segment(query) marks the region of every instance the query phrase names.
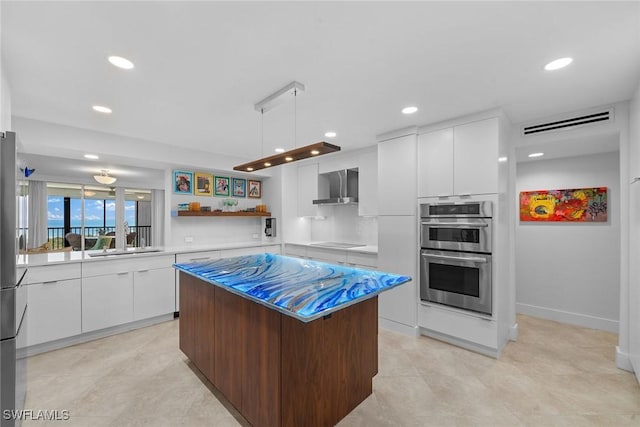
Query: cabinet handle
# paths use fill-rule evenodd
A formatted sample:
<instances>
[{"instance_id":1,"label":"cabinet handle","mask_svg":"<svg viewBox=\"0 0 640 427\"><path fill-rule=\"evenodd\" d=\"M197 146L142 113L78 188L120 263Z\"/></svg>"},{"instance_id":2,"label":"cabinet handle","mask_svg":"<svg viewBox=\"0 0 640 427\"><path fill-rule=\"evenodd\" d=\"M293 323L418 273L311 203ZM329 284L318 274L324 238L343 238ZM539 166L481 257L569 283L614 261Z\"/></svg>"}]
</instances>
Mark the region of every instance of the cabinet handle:
<instances>
[{"instance_id":1,"label":"cabinet handle","mask_svg":"<svg viewBox=\"0 0 640 427\"><path fill-rule=\"evenodd\" d=\"M190 262L202 260L207 260L212 258L210 257L203 257L199 258L193 258L189 260Z\"/></svg>"},{"instance_id":2,"label":"cabinet handle","mask_svg":"<svg viewBox=\"0 0 640 427\"><path fill-rule=\"evenodd\" d=\"M118 273L116 274L118 275L126 275L130 272L120 272Z\"/></svg>"},{"instance_id":3,"label":"cabinet handle","mask_svg":"<svg viewBox=\"0 0 640 427\"><path fill-rule=\"evenodd\" d=\"M52 280L54 281L46 281L42 283L44 284L55 284L59 282L56 280Z\"/></svg>"},{"instance_id":4,"label":"cabinet handle","mask_svg":"<svg viewBox=\"0 0 640 427\"><path fill-rule=\"evenodd\" d=\"M150 271L147 269L143 270L138 270L139 273L144 273Z\"/></svg>"}]
</instances>

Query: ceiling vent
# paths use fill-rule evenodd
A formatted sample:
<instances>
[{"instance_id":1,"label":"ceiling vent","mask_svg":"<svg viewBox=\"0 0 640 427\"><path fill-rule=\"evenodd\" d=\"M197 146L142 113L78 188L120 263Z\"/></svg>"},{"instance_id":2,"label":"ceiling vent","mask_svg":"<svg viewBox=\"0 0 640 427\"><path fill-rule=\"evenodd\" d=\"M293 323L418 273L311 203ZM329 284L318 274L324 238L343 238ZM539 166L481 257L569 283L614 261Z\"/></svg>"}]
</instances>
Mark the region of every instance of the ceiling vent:
<instances>
[{"instance_id":1,"label":"ceiling vent","mask_svg":"<svg viewBox=\"0 0 640 427\"><path fill-rule=\"evenodd\" d=\"M611 121L613 117L613 110L609 109L604 111L550 122L523 127L523 134L524 136L556 131L569 128L574 128L580 126L590 125L595 123Z\"/></svg>"}]
</instances>

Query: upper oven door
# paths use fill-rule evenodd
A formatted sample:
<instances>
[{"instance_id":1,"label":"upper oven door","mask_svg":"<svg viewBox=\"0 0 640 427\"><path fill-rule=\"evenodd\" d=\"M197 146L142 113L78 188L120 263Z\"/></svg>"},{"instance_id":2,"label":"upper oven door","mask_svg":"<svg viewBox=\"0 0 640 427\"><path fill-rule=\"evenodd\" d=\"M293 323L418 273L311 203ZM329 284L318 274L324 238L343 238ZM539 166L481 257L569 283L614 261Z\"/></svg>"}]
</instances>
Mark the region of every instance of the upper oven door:
<instances>
[{"instance_id":1,"label":"upper oven door","mask_svg":"<svg viewBox=\"0 0 640 427\"><path fill-rule=\"evenodd\" d=\"M421 218L420 239L422 248L443 249L476 252L491 253L492 247L491 242L492 226L492 222L490 218Z\"/></svg>"},{"instance_id":2,"label":"upper oven door","mask_svg":"<svg viewBox=\"0 0 640 427\"><path fill-rule=\"evenodd\" d=\"M493 205L491 201L475 201L471 202L458 202L444 203L422 204L420 206L420 217L483 217L487 218L493 216Z\"/></svg>"}]
</instances>

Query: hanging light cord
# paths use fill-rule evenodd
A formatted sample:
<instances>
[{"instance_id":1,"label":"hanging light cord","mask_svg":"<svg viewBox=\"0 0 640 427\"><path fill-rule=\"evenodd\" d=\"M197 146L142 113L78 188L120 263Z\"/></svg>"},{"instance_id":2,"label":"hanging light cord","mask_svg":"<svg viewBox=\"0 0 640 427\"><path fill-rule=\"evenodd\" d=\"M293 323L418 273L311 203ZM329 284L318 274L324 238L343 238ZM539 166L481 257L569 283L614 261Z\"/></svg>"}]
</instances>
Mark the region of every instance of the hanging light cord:
<instances>
[{"instance_id":1,"label":"hanging light cord","mask_svg":"<svg viewBox=\"0 0 640 427\"><path fill-rule=\"evenodd\" d=\"M264 158L264 108L261 108L261 149L262 155Z\"/></svg>"}]
</instances>

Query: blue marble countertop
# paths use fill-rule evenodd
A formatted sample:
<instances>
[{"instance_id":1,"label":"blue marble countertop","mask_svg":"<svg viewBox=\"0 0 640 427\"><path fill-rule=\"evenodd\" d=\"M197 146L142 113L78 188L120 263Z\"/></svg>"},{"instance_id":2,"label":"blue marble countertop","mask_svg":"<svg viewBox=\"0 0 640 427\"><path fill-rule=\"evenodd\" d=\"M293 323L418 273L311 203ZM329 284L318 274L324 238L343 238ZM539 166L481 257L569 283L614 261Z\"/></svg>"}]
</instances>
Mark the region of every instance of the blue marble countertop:
<instances>
[{"instance_id":1,"label":"blue marble countertop","mask_svg":"<svg viewBox=\"0 0 640 427\"><path fill-rule=\"evenodd\" d=\"M175 268L205 281L307 323L311 321L372 297L382 292L411 281L411 277L316 261L266 253L260 254L187 263L174 264Z\"/></svg>"}]
</instances>

